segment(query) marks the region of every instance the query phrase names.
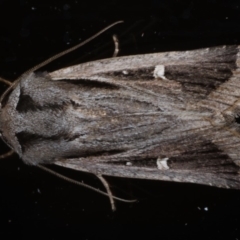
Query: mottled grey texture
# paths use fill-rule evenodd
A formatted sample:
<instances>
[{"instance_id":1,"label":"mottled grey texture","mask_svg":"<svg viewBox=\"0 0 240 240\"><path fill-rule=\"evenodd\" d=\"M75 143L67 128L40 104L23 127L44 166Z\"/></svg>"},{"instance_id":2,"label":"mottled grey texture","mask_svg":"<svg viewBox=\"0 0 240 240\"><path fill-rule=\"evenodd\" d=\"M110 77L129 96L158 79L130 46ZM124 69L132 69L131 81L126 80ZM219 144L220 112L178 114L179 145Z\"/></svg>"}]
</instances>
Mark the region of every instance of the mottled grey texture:
<instances>
[{"instance_id":1,"label":"mottled grey texture","mask_svg":"<svg viewBox=\"0 0 240 240\"><path fill-rule=\"evenodd\" d=\"M97 174L102 174L115 176L197 183L220 187L240 189L240 128L239 124L240 106L239 46L227 46L183 52L172 52L122 57L96 61L74 66L47 74L31 73L23 77L12 92L8 94L2 102L0 121L0 126L3 138L19 155L25 163L35 165L43 163L53 163L78 170L88 171ZM162 78L153 73L157 66L162 66L165 71ZM162 158L169 169L160 170L157 164Z\"/></svg>"}]
</instances>

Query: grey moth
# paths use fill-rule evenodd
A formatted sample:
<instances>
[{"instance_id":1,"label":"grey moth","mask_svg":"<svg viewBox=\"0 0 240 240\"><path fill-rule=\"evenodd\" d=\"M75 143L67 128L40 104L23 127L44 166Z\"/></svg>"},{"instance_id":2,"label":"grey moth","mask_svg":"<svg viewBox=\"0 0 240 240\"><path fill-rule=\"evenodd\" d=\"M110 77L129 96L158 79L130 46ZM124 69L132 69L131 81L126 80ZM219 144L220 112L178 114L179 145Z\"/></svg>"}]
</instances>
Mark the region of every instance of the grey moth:
<instances>
[{"instance_id":1,"label":"grey moth","mask_svg":"<svg viewBox=\"0 0 240 240\"><path fill-rule=\"evenodd\" d=\"M104 175L110 176L194 183L224 188L240 189L240 91L239 46L219 46L210 48L187 51L158 53L110 58L81 64L46 73L42 73L38 71L29 71L21 76L7 91L1 98L0 119L0 130L2 139L16 152L25 163L30 165L55 164L76 170L89 172L100 176Z\"/></svg>"}]
</instances>

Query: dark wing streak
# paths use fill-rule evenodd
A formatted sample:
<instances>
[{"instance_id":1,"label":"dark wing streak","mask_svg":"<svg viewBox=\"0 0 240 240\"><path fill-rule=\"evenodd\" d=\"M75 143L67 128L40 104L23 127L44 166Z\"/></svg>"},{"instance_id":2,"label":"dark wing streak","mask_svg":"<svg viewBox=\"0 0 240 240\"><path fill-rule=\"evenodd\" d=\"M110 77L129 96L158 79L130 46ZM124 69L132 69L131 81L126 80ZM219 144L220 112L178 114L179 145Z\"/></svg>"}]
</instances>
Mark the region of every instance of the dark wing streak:
<instances>
[{"instance_id":1,"label":"dark wing streak","mask_svg":"<svg viewBox=\"0 0 240 240\"><path fill-rule=\"evenodd\" d=\"M208 98L208 102L219 103L219 104L226 105L226 107L227 107L231 106L232 105L225 102L220 101L216 99L212 100L214 99Z\"/></svg>"},{"instance_id":2,"label":"dark wing streak","mask_svg":"<svg viewBox=\"0 0 240 240\"><path fill-rule=\"evenodd\" d=\"M125 81L115 81L111 78L101 77L95 76L93 77L89 77L88 80L100 80L104 82L109 82L109 81L114 84L125 89L132 90L137 93L147 95L145 96L159 97L159 94L156 93L150 90L144 89L135 85L134 83L130 83Z\"/></svg>"},{"instance_id":3,"label":"dark wing streak","mask_svg":"<svg viewBox=\"0 0 240 240\"><path fill-rule=\"evenodd\" d=\"M221 46L217 47L201 49L187 51L171 52L167 52L148 54L128 56L113 58L106 59L89 62L58 70L50 74L52 78L56 80L64 77L70 79L75 79L81 76L86 79L86 78L97 75L102 72L119 71L126 69L137 69L140 67L144 68L153 67L157 65L181 65L183 62L190 65L199 62L205 62L210 59L215 59L219 57L220 62L223 62L222 56L224 58L229 51L231 55L236 55L238 50L238 46Z\"/></svg>"},{"instance_id":4,"label":"dark wing streak","mask_svg":"<svg viewBox=\"0 0 240 240\"><path fill-rule=\"evenodd\" d=\"M179 64L182 62L181 55L187 55L183 52L167 52L163 53L159 53L139 55L128 56L113 58L104 59L85 63L61 69L51 73L52 78L57 80L58 79L62 79L62 75L69 79L75 79L82 75L85 79L90 77L95 76L104 72L121 71L127 69L138 69L140 66L144 68L155 66L161 64L167 64L172 63Z\"/></svg>"},{"instance_id":5,"label":"dark wing streak","mask_svg":"<svg viewBox=\"0 0 240 240\"><path fill-rule=\"evenodd\" d=\"M92 164L93 163L85 164L83 168L77 159L68 159L67 161L55 162L55 164L61 166L77 170L90 172L94 174L100 174L108 176L122 177L129 178L145 179L158 180L178 182L193 183L201 184L206 185L213 186L221 188L227 188L240 189L240 180L239 176L234 176L231 178L226 174L222 174L216 175L218 174L205 173L203 174L192 171L178 170L163 170L142 168L131 166L118 166L114 170L114 166L105 164L100 162Z\"/></svg>"},{"instance_id":6,"label":"dark wing streak","mask_svg":"<svg viewBox=\"0 0 240 240\"><path fill-rule=\"evenodd\" d=\"M214 93L214 94L225 95L227 97L232 97L237 98L240 96L236 94L235 94L229 90L228 93L221 91L220 91L217 89ZM214 101L210 98L208 98L209 101ZM230 105L226 103L224 103L227 105ZM221 101L220 103L222 103Z\"/></svg>"}]
</instances>

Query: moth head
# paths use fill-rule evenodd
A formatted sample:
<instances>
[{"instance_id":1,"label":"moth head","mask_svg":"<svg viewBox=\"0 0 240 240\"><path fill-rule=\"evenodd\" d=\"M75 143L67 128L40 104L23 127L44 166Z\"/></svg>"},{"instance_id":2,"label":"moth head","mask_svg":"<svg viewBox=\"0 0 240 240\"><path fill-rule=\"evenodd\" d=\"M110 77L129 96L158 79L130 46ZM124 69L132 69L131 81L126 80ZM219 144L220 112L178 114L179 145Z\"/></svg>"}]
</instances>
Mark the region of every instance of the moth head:
<instances>
[{"instance_id":1,"label":"moth head","mask_svg":"<svg viewBox=\"0 0 240 240\"><path fill-rule=\"evenodd\" d=\"M17 149L16 144L18 145L18 144L12 136L14 135L13 129L11 127L11 122L12 116L14 113L13 109L14 109L14 99L12 95L17 95L15 94L19 91L16 88L17 85L16 82L12 83L5 80L4 83L8 82L8 85L10 85L7 89L2 95L0 99L0 136L3 141L11 148L15 150Z\"/></svg>"}]
</instances>

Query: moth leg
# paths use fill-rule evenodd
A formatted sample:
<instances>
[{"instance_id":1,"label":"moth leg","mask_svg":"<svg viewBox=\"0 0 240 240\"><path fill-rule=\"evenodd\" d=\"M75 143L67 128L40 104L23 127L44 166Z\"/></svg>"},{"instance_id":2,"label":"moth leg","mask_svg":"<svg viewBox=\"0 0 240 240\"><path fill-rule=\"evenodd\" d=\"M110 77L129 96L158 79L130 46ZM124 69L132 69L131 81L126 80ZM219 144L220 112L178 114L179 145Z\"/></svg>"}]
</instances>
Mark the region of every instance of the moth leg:
<instances>
[{"instance_id":1,"label":"moth leg","mask_svg":"<svg viewBox=\"0 0 240 240\"><path fill-rule=\"evenodd\" d=\"M119 41L117 35L116 36L114 33L113 38L115 49L114 50L113 57L116 57L119 51Z\"/></svg>"},{"instance_id":2,"label":"moth leg","mask_svg":"<svg viewBox=\"0 0 240 240\"><path fill-rule=\"evenodd\" d=\"M114 201L113 199L119 200L119 201L131 203L132 202L136 202L136 200L127 200L113 196L113 195L106 180L100 175L94 175L98 177L103 184L107 191L107 193L104 192L91 186L75 180L58 173L42 165L37 165L37 167L59 178L74 184L87 188L101 194L105 196L108 196L110 200L112 209L113 211L116 210ZM60 165L60 166L62 165L58 164L56 165Z\"/></svg>"},{"instance_id":3,"label":"moth leg","mask_svg":"<svg viewBox=\"0 0 240 240\"><path fill-rule=\"evenodd\" d=\"M0 154L0 159L3 159L8 157L12 155L14 152L15 151L11 150L6 153L1 155Z\"/></svg>"},{"instance_id":4,"label":"moth leg","mask_svg":"<svg viewBox=\"0 0 240 240\"><path fill-rule=\"evenodd\" d=\"M13 83L5 79L1 78L0 77L0 82L2 82L10 86L13 84Z\"/></svg>"},{"instance_id":5,"label":"moth leg","mask_svg":"<svg viewBox=\"0 0 240 240\"><path fill-rule=\"evenodd\" d=\"M114 198L111 190L110 189L108 182L104 179L102 175L96 175L102 183L106 189L106 190L108 194L112 210L115 211L116 209Z\"/></svg>"}]
</instances>

